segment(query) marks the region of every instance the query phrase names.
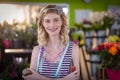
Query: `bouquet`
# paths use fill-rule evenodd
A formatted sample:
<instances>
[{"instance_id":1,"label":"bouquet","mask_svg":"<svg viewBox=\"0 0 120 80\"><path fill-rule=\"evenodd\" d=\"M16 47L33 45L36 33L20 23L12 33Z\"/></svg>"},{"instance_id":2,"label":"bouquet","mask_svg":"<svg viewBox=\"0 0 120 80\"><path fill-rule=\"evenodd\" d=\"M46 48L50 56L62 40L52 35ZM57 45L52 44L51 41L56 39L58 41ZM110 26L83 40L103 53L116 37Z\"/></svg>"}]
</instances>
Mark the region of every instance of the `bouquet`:
<instances>
[{"instance_id":1,"label":"bouquet","mask_svg":"<svg viewBox=\"0 0 120 80\"><path fill-rule=\"evenodd\" d=\"M120 38L118 36L114 35L115 36L109 36L107 41L100 44L98 46L96 49L96 50L93 51L100 56L102 62L101 65L103 68L109 68L115 70L120 70Z\"/></svg>"}]
</instances>

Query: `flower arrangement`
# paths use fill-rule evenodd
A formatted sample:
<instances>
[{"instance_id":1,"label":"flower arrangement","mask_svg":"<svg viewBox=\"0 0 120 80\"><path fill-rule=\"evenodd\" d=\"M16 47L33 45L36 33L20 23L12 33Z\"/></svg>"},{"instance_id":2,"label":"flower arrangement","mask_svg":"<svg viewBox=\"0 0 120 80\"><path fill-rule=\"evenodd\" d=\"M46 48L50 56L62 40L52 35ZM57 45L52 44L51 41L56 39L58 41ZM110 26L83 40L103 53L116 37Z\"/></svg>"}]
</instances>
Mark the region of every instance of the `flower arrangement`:
<instances>
[{"instance_id":1,"label":"flower arrangement","mask_svg":"<svg viewBox=\"0 0 120 80\"><path fill-rule=\"evenodd\" d=\"M120 70L120 38L118 36L114 35L113 36L109 36L107 42L104 42L98 45L99 46L95 49L97 50L94 50L95 53L99 55L102 61L101 66L101 67L105 68L109 68L115 70Z\"/></svg>"},{"instance_id":2,"label":"flower arrangement","mask_svg":"<svg viewBox=\"0 0 120 80\"><path fill-rule=\"evenodd\" d=\"M90 13L90 16L89 14L91 21L89 22L87 22L88 25L89 23L89 27L87 24L87 26L85 25L86 23L86 20L84 24L84 22L82 23L75 23L75 26L79 29L81 29L85 31L92 30L102 30L100 29L105 30L107 28L111 27L111 26L114 22L116 18L117 15L116 14L112 12L107 12L104 11L100 12L94 12Z\"/></svg>"}]
</instances>

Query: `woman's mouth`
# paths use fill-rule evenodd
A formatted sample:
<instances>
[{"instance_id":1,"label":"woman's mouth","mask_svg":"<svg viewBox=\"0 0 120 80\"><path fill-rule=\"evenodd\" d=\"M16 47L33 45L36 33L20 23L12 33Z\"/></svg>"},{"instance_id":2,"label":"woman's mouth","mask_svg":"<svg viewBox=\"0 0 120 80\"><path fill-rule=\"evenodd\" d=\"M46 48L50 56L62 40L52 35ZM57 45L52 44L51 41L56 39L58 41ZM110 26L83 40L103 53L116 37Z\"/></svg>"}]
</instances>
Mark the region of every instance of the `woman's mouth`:
<instances>
[{"instance_id":1,"label":"woman's mouth","mask_svg":"<svg viewBox=\"0 0 120 80\"><path fill-rule=\"evenodd\" d=\"M58 29L56 28L51 28L53 29L49 29L49 31L54 32Z\"/></svg>"}]
</instances>

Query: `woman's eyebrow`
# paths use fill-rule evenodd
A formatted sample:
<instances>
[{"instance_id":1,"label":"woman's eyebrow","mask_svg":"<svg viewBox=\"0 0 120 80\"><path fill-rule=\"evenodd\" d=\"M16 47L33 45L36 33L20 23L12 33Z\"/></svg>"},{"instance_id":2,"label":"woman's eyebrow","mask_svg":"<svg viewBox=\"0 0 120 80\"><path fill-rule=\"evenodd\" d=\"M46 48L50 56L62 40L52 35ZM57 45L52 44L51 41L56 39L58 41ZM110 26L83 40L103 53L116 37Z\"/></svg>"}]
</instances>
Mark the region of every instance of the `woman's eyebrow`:
<instances>
[{"instance_id":1,"label":"woman's eyebrow","mask_svg":"<svg viewBox=\"0 0 120 80\"><path fill-rule=\"evenodd\" d=\"M56 19L61 19L59 17L55 17L57 18L53 18Z\"/></svg>"},{"instance_id":2,"label":"woman's eyebrow","mask_svg":"<svg viewBox=\"0 0 120 80\"><path fill-rule=\"evenodd\" d=\"M49 20L51 18L46 18L43 20ZM52 18L55 19L60 19L58 17L54 17L56 18Z\"/></svg>"}]
</instances>

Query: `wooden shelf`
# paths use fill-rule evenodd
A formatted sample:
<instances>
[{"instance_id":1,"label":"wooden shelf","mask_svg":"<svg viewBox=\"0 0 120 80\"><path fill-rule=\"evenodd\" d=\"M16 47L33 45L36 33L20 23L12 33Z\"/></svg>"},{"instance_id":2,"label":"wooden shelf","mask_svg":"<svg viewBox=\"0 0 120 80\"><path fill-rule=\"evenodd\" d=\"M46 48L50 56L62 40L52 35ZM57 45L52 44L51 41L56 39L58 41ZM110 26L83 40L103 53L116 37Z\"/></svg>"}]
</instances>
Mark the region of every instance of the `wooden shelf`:
<instances>
[{"instance_id":1,"label":"wooden shelf","mask_svg":"<svg viewBox=\"0 0 120 80\"><path fill-rule=\"evenodd\" d=\"M86 62L95 63L100 63L102 61L95 61L89 60L85 60Z\"/></svg>"},{"instance_id":2,"label":"wooden shelf","mask_svg":"<svg viewBox=\"0 0 120 80\"><path fill-rule=\"evenodd\" d=\"M7 54L10 53L8 54L13 53L32 53L32 49L6 49L4 50L6 55Z\"/></svg>"}]
</instances>

